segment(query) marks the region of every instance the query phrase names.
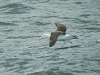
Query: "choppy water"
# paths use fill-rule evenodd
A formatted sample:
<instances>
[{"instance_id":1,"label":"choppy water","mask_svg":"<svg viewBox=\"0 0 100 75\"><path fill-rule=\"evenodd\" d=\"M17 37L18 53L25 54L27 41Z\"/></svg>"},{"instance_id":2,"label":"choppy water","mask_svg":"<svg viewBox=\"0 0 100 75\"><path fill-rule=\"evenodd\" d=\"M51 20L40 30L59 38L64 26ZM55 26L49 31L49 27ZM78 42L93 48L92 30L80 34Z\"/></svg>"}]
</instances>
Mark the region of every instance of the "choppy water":
<instances>
[{"instance_id":1,"label":"choppy water","mask_svg":"<svg viewBox=\"0 0 100 75\"><path fill-rule=\"evenodd\" d=\"M0 0L0 75L100 75L100 0L8 0ZM48 45L48 40L43 40L39 42L38 39L42 34L47 33L49 33L56 30L56 26L53 23L58 22L66 25L68 29L67 28L67 33L74 35L76 35L80 38L77 40L72 40L73 44L67 43L66 44L64 48L60 48L61 42L57 42L55 46L53 48L49 48Z\"/></svg>"}]
</instances>

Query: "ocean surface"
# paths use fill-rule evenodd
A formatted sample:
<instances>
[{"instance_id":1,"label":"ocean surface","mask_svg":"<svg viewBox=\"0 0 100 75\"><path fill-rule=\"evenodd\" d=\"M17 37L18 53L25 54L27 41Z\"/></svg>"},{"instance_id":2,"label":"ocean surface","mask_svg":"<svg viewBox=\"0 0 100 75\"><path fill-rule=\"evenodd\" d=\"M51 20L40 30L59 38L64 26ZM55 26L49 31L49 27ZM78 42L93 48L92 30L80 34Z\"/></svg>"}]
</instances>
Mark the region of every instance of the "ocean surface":
<instances>
[{"instance_id":1,"label":"ocean surface","mask_svg":"<svg viewBox=\"0 0 100 75\"><path fill-rule=\"evenodd\" d=\"M100 75L100 0L0 0L0 75ZM56 26L53 24L57 22L66 25L67 29L66 33L73 35L77 35L78 39L71 40L72 44L68 42L67 41L63 48L60 46L64 43L62 42L56 42L56 43L53 47L49 47L49 39L47 40L43 40L39 41L38 39L45 33L51 33L51 32L56 30Z\"/></svg>"}]
</instances>

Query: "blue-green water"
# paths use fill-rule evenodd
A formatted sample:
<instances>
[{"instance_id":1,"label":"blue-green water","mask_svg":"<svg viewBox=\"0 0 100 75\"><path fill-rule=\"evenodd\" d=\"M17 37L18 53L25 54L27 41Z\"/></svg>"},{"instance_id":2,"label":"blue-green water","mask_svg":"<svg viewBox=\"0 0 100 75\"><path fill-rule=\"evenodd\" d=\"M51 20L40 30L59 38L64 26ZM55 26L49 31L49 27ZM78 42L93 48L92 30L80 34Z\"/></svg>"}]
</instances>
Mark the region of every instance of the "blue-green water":
<instances>
[{"instance_id":1,"label":"blue-green water","mask_svg":"<svg viewBox=\"0 0 100 75\"><path fill-rule=\"evenodd\" d=\"M8 0L0 0L0 75L100 75L100 25L100 0ZM61 42L57 42L53 48L49 48L49 40L46 40L38 41L38 38L43 35L41 34L48 33L49 33L56 30L56 26L53 23L58 22L66 25L67 27L67 33L74 35L77 35L79 39L77 40L72 40L73 44L67 43L66 44L64 48L60 48L63 43Z\"/></svg>"}]
</instances>

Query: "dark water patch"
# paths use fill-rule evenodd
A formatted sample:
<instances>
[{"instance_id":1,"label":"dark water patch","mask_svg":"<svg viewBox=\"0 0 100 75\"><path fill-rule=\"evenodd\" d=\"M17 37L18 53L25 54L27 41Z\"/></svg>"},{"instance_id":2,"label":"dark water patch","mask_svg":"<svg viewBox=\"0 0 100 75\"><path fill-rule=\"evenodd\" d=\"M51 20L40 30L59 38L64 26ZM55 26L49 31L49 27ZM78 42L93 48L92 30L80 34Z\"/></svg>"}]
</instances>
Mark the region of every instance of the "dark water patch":
<instances>
[{"instance_id":1,"label":"dark water patch","mask_svg":"<svg viewBox=\"0 0 100 75\"><path fill-rule=\"evenodd\" d=\"M86 73L88 71L78 70L73 70L73 72L78 73Z\"/></svg>"},{"instance_id":2,"label":"dark water patch","mask_svg":"<svg viewBox=\"0 0 100 75\"><path fill-rule=\"evenodd\" d=\"M75 46L64 47L60 48L56 48L55 50L66 49L70 48L74 48L81 47L79 45L75 45Z\"/></svg>"},{"instance_id":3,"label":"dark water patch","mask_svg":"<svg viewBox=\"0 0 100 75\"><path fill-rule=\"evenodd\" d=\"M28 64L29 61L27 60L23 61L22 61L15 63L21 66L20 67L25 67L22 65ZM24 68L22 68L22 69L23 69Z\"/></svg>"},{"instance_id":4,"label":"dark water patch","mask_svg":"<svg viewBox=\"0 0 100 75\"><path fill-rule=\"evenodd\" d=\"M2 66L7 68L8 67L13 67L15 65L13 64L9 61L4 61L6 62L0 63L1 66L2 64Z\"/></svg>"},{"instance_id":5,"label":"dark water patch","mask_svg":"<svg viewBox=\"0 0 100 75\"><path fill-rule=\"evenodd\" d=\"M18 58L9 58L11 59L6 59L6 61L12 61L21 60Z\"/></svg>"},{"instance_id":6,"label":"dark water patch","mask_svg":"<svg viewBox=\"0 0 100 75\"><path fill-rule=\"evenodd\" d=\"M60 18L62 19L66 19L72 21L73 23L84 24L85 23L94 24L98 23L96 22L98 21L88 20L77 18L65 17ZM84 17L88 17L86 16L84 15ZM82 15L82 17L83 17L83 16Z\"/></svg>"},{"instance_id":7,"label":"dark water patch","mask_svg":"<svg viewBox=\"0 0 100 75\"><path fill-rule=\"evenodd\" d=\"M73 75L73 74L66 71L67 72L61 71L60 71L59 67L54 67L56 68L53 68L47 71L46 73L49 75L49 74L52 75Z\"/></svg>"},{"instance_id":8,"label":"dark water patch","mask_svg":"<svg viewBox=\"0 0 100 75\"><path fill-rule=\"evenodd\" d=\"M44 73L46 72L37 72L35 73L30 73L26 75L49 75Z\"/></svg>"},{"instance_id":9,"label":"dark water patch","mask_svg":"<svg viewBox=\"0 0 100 75\"><path fill-rule=\"evenodd\" d=\"M8 37L5 39L22 39L33 38L33 36L22 36L14 37L10 36L12 37Z\"/></svg>"},{"instance_id":10,"label":"dark water patch","mask_svg":"<svg viewBox=\"0 0 100 75\"><path fill-rule=\"evenodd\" d=\"M85 60L90 61L100 61L100 58L96 58L92 57L94 58L85 58Z\"/></svg>"},{"instance_id":11,"label":"dark water patch","mask_svg":"<svg viewBox=\"0 0 100 75\"><path fill-rule=\"evenodd\" d=\"M93 30L97 30L98 31L99 30L100 32L100 28L86 28L84 29Z\"/></svg>"},{"instance_id":12,"label":"dark water patch","mask_svg":"<svg viewBox=\"0 0 100 75\"><path fill-rule=\"evenodd\" d=\"M5 40L0 40L0 43L3 43L4 41Z\"/></svg>"},{"instance_id":13,"label":"dark water patch","mask_svg":"<svg viewBox=\"0 0 100 75\"><path fill-rule=\"evenodd\" d=\"M86 23L91 23L87 20L83 20L78 18L75 20L74 19L74 23L81 23L79 24Z\"/></svg>"},{"instance_id":14,"label":"dark water patch","mask_svg":"<svg viewBox=\"0 0 100 75\"><path fill-rule=\"evenodd\" d=\"M95 72L99 74L100 74L100 72L99 68L97 69L90 70L91 72Z\"/></svg>"},{"instance_id":15,"label":"dark water patch","mask_svg":"<svg viewBox=\"0 0 100 75\"><path fill-rule=\"evenodd\" d=\"M66 65L75 65L76 63L71 62Z\"/></svg>"},{"instance_id":16,"label":"dark water patch","mask_svg":"<svg viewBox=\"0 0 100 75\"><path fill-rule=\"evenodd\" d=\"M1 22L0 21L0 26L17 26L17 25L13 23Z\"/></svg>"},{"instance_id":17,"label":"dark water patch","mask_svg":"<svg viewBox=\"0 0 100 75\"><path fill-rule=\"evenodd\" d=\"M50 15L52 16L41 16L41 18L59 18L61 17ZM48 11L51 12L53 11Z\"/></svg>"},{"instance_id":18,"label":"dark water patch","mask_svg":"<svg viewBox=\"0 0 100 75\"><path fill-rule=\"evenodd\" d=\"M69 20L80 19L78 18L67 17L63 17L60 19L71 19Z\"/></svg>"},{"instance_id":19,"label":"dark water patch","mask_svg":"<svg viewBox=\"0 0 100 75\"><path fill-rule=\"evenodd\" d=\"M79 16L81 17L85 17L86 18L92 15L90 14L83 14Z\"/></svg>"},{"instance_id":20,"label":"dark water patch","mask_svg":"<svg viewBox=\"0 0 100 75\"><path fill-rule=\"evenodd\" d=\"M21 64L23 65L29 62L29 61L33 61L33 59L25 59L15 58L12 58L4 60L9 63L13 62L14 63L22 65ZM19 61L21 62L18 62Z\"/></svg>"},{"instance_id":21,"label":"dark water patch","mask_svg":"<svg viewBox=\"0 0 100 75\"><path fill-rule=\"evenodd\" d=\"M13 29L10 29L6 30L1 30L1 32L10 32L15 31Z\"/></svg>"},{"instance_id":22,"label":"dark water patch","mask_svg":"<svg viewBox=\"0 0 100 75\"><path fill-rule=\"evenodd\" d=\"M100 28L96 28L92 27L93 28L89 27L91 28L81 28L84 29L92 31L100 32Z\"/></svg>"},{"instance_id":23,"label":"dark water patch","mask_svg":"<svg viewBox=\"0 0 100 75\"><path fill-rule=\"evenodd\" d=\"M4 53L3 48L0 48L0 53Z\"/></svg>"},{"instance_id":24,"label":"dark water patch","mask_svg":"<svg viewBox=\"0 0 100 75\"><path fill-rule=\"evenodd\" d=\"M62 17L59 19L66 19L71 21L75 23L84 24L85 23L94 24L94 25L98 23L98 21L92 20L82 19L78 17L78 18L66 17ZM83 14L79 16L81 17L85 17L86 18L90 16L90 14Z\"/></svg>"},{"instance_id":25,"label":"dark water patch","mask_svg":"<svg viewBox=\"0 0 100 75\"><path fill-rule=\"evenodd\" d=\"M2 66L8 69L5 70L10 71L14 71L12 70L19 72L23 70L24 68L24 70L30 68L32 66L28 65L27 64L31 61L33 61L33 59L25 59L13 58L9 58L11 59L7 59L3 62L0 62L0 66Z\"/></svg>"},{"instance_id":26,"label":"dark water patch","mask_svg":"<svg viewBox=\"0 0 100 75\"><path fill-rule=\"evenodd\" d=\"M82 2L74 2L77 4L82 4Z\"/></svg>"},{"instance_id":27,"label":"dark water patch","mask_svg":"<svg viewBox=\"0 0 100 75\"><path fill-rule=\"evenodd\" d=\"M82 24L87 23L91 25L93 25L97 24L97 21L92 20L88 20L77 18L73 20L74 23L78 23Z\"/></svg>"},{"instance_id":28,"label":"dark water patch","mask_svg":"<svg viewBox=\"0 0 100 75\"><path fill-rule=\"evenodd\" d=\"M27 51L19 54L23 55L27 55L31 56L33 54L31 52L27 52Z\"/></svg>"},{"instance_id":29,"label":"dark water patch","mask_svg":"<svg viewBox=\"0 0 100 75\"><path fill-rule=\"evenodd\" d=\"M99 25L100 27L100 23L98 23L94 25Z\"/></svg>"},{"instance_id":30,"label":"dark water patch","mask_svg":"<svg viewBox=\"0 0 100 75\"><path fill-rule=\"evenodd\" d=\"M6 13L11 14L20 14L28 12L28 10L32 9L33 11L34 8L27 6L24 5L20 3L11 3L13 4L8 4L0 7L0 11L3 13L4 13L8 14Z\"/></svg>"},{"instance_id":31,"label":"dark water patch","mask_svg":"<svg viewBox=\"0 0 100 75\"><path fill-rule=\"evenodd\" d=\"M35 25L37 25L41 26L51 24L49 23L38 21L37 22L36 20Z\"/></svg>"}]
</instances>

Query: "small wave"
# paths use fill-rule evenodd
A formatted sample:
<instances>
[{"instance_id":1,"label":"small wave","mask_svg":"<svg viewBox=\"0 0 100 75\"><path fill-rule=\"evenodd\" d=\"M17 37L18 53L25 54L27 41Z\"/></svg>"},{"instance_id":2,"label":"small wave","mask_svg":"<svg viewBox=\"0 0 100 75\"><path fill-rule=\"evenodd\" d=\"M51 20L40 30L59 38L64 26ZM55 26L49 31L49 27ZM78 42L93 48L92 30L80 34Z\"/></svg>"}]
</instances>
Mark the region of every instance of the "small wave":
<instances>
[{"instance_id":1,"label":"small wave","mask_svg":"<svg viewBox=\"0 0 100 75\"><path fill-rule=\"evenodd\" d=\"M0 22L0 26L15 26L17 25L13 23L1 22Z\"/></svg>"},{"instance_id":2,"label":"small wave","mask_svg":"<svg viewBox=\"0 0 100 75\"><path fill-rule=\"evenodd\" d=\"M100 28L95 28L91 27L93 28L89 27L90 28L81 28L84 29L92 31L95 31L100 32Z\"/></svg>"},{"instance_id":3,"label":"small wave","mask_svg":"<svg viewBox=\"0 0 100 75\"><path fill-rule=\"evenodd\" d=\"M16 37L7 37L7 39L22 39L33 38L30 36L20 36Z\"/></svg>"},{"instance_id":4,"label":"small wave","mask_svg":"<svg viewBox=\"0 0 100 75\"><path fill-rule=\"evenodd\" d=\"M84 23L88 23L92 25L97 23L98 22L93 20L89 20L78 18L74 18L71 20L75 23L83 24ZM84 15L80 15L80 17L86 17L91 16L88 14L82 14ZM86 16L86 15L87 15L88 16Z\"/></svg>"},{"instance_id":5,"label":"small wave","mask_svg":"<svg viewBox=\"0 0 100 75\"><path fill-rule=\"evenodd\" d=\"M37 4L37 2L40 3L46 3L50 2L50 0L46 0L44 1L40 0L34 0L34 3L36 1Z\"/></svg>"},{"instance_id":6,"label":"small wave","mask_svg":"<svg viewBox=\"0 0 100 75\"><path fill-rule=\"evenodd\" d=\"M74 2L77 4L82 4L82 2Z\"/></svg>"},{"instance_id":7,"label":"small wave","mask_svg":"<svg viewBox=\"0 0 100 75\"><path fill-rule=\"evenodd\" d=\"M0 30L3 32L11 32L15 30L13 29L9 29L5 30Z\"/></svg>"},{"instance_id":8,"label":"small wave","mask_svg":"<svg viewBox=\"0 0 100 75\"><path fill-rule=\"evenodd\" d=\"M100 61L100 58L96 57L95 58L93 57L91 58L85 58L85 60L92 61L98 61L96 62Z\"/></svg>"},{"instance_id":9,"label":"small wave","mask_svg":"<svg viewBox=\"0 0 100 75\"><path fill-rule=\"evenodd\" d=\"M0 49L0 53L4 53L3 50Z\"/></svg>"},{"instance_id":10,"label":"small wave","mask_svg":"<svg viewBox=\"0 0 100 75\"><path fill-rule=\"evenodd\" d=\"M80 15L80 17L87 17L92 15L90 14L84 14Z\"/></svg>"},{"instance_id":11,"label":"small wave","mask_svg":"<svg viewBox=\"0 0 100 75\"><path fill-rule=\"evenodd\" d=\"M72 73L68 73L64 72L57 70L59 71L56 71L53 69L50 70L45 72L46 71L42 71L33 73L26 74L29 75L74 75Z\"/></svg>"},{"instance_id":12,"label":"small wave","mask_svg":"<svg viewBox=\"0 0 100 75\"><path fill-rule=\"evenodd\" d=\"M22 4L18 3L14 3L12 4L8 4L0 7L0 9L1 13L5 13L14 14L18 14L27 13L28 11L29 10L34 8L27 6L26 6Z\"/></svg>"},{"instance_id":13,"label":"small wave","mask_svg":"<svg viewBox=\"0 0 100 75\"><path fill-rule=\"evenodd\" d=\"M39 2L42 3L47 3L51 1L49 0L47 0L43 2Z\"/></svg>"},{"instance_id":14,"label":"small wave","mask_svg":"<svg viewBox=\"0 0 100 75\"><path fill-rule=\"evenodd\" d=\"M57 16L52 16L48 15L50 16L41 16L41 18L61 18ZM51 10L50 12L52 12Z\"/></svg>"},{"instance_id":15,"label":"small wave","mask_svg":"<svg viewBox=\"0 0 100 75\"><path fill-rule=\"evenodd\" d=\"M51 23L46 23L45 21L45 23L40 21L36 21L35 24L38 25L43 25L41 26L46 25L50 24Z\"/></svg>"},{"instance_id":16,"label":"small wave","mask_svg":"<svg viewBox=\"0 0 100 75\"><path fill-rule=\"evenodd\" d=\"M55 50L61 49L65 49L72 48L81 47L78 45L74 45L76 46L72 46L60 48L56 48Z\"/></svg>"}]
</instances>

